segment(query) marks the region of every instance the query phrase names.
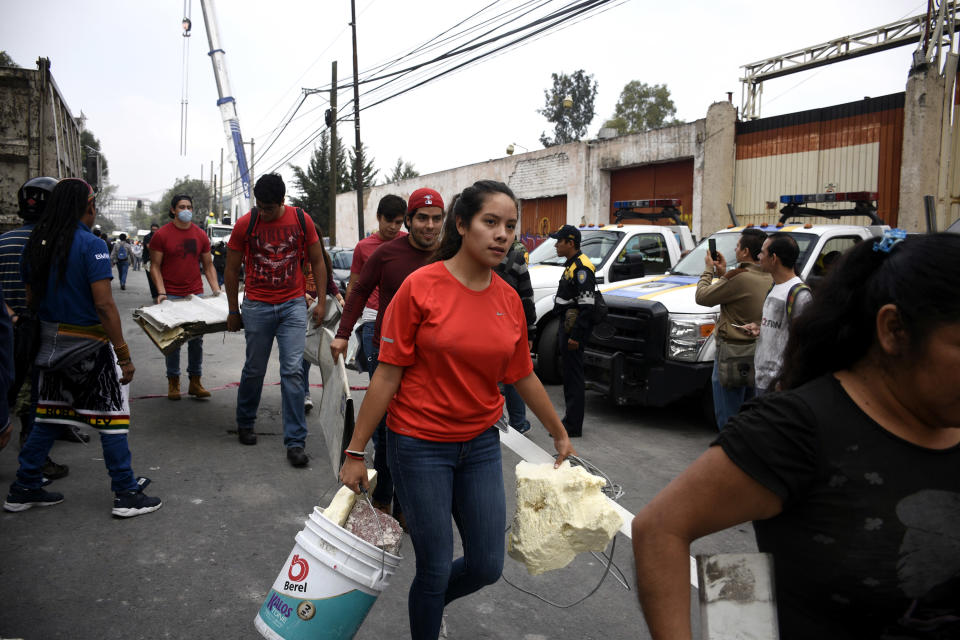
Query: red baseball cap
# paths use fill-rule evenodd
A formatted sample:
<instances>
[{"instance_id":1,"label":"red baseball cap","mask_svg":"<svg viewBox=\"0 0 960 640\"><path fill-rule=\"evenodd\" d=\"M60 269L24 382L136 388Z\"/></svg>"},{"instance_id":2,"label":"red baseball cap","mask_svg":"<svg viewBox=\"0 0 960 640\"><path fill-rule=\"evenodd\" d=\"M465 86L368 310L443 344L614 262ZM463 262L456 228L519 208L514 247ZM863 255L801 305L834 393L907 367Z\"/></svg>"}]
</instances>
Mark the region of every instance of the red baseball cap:
<instances>
[{"instance_id":1,"label":"red baseball cap","mask_svg":"<svg viewBox=\"0 0 960 640\"><path fill-rule=\"evenodd\" d=\"M414 191L408 199L407 214L411 214L420 208L436 206L444 209L444 203L442 197L436 190L428 188L421 188Z\"/></svg>"}]
</instances>

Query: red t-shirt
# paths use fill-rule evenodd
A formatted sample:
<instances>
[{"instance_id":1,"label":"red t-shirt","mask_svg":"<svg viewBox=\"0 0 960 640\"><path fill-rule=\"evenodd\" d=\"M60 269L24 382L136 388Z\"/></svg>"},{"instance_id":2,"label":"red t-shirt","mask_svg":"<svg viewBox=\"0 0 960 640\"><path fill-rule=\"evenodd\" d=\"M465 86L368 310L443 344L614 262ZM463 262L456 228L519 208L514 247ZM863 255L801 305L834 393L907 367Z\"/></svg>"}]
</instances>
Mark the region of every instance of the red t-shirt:
<instances>
[{"instance_id":1,"label":"red t-shirt","mask_svg":"<svg viewBox=\"0 0 960 640\"><path fill-rule=\"evenodd\" d=\"M154 233L149 245L149 250L162 252L161 275L167 294L177 296L203 293L203 285L201 277L201 256L205 253L210 253L211 249L209 238L199 227L192 223L188 229L178 229L173 222L169 222Z\"/></svg>"},{"instance_id":2,"label":"red t-shirt","mask_svg":"<svg viewBox=\"0 0 960 640\"><path fill-rule=\"evenodd\" d=\"M350 274L354 274L359 278L365 263L378 247L388 241L381 238L377 232L359 241L354 248ZM376 287L367 299L365 307L373 309L379 310L379 287ZM407 234L401 230L396 237L405 237Z\"/></svg>"},{"instance_id":3,"label":"red t-shirt","mask_svg":"<svg viewBox=\"0 0 960 640\"><path fill-rule=\"evenodd\" d=\"M245 296L252 300L275 304L279 304L304 295L305 285L301 265L302 261L308 259L308 247L319 241L315 226L308 215L304 212L304 224L301 228L295 207L285 206L283 214L274 221L265 222L260 214L252 234L248 238L247 231L252 216L249 212L238 220L227 244L228 248L244 253L245 277Z\"/></svg>"},{"instance_id":4,"label":"red t-shirt","mask_svg":"<svg viewBox=\"0 0 960 640\"><path fill-rule=\"evenodd\" d=\"M529 375L533 369L527 341L526 321L521 301L515 290L494 274L489 286L482 291L470 290L458 281L440 261L415 271L405 280L384 314L379 362L405 367L399 389L389 406L387 425L394 432L430 441L462 442L476 437L496 423L502 413L503 401L497 382L513 383Z\"/></svg>"}]
</instances>

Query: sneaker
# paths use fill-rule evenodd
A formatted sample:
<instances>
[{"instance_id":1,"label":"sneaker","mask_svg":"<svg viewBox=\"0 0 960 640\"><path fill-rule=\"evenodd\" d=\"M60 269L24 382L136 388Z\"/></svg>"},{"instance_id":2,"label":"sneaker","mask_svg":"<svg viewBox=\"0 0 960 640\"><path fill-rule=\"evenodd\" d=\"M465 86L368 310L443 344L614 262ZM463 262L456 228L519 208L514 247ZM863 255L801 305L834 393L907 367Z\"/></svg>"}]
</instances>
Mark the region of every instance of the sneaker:
<instances>
[{"instance_id":1,"label":"sneaker","mask_svg":"<svg viewBox=\"0 0 960 640\"><path fill-rule=\"evenodd\" d=\"M514 427L515 430L522 435L523 434L527 433L531 429L531 425L527 422L519 427Z\"/></svg>"},{"instance_id":2,"label":"sneaker","mask_svg":"<svg viewBox=\"0 0 960 640\"><path fill-rule=\"evenodd\" d=\"M294 446L287 449L287 458L291 465L295 467L305 467L308 463L308 457L303 447Z\"/></svg>"},{"instance_id":3,"label":"sneaker","mask_svg":"<svg viewBox=\"0 0 960 640\"><path fill-rule=\"evenodd\" d=\"M51 458L47 457L46 461L42 468L42 475L49 480L56 480L67 476L69 472L69 466L55 463Z\"/></svg>"},{"instance_id":4,"label":"sneaker","mask_svg":"<svg viewBox=\"0 0 960 640\"><path fill-rule=\"evenodd\" d=\"M255 445L257 442L257 436L252 428L238 428L238 439L241 444L248 445Z\"/></svg>"},{"instance_id":5,"label":"sneaker","mask_svg":"<svg viewBox=\"0 0 960 640\"><path fill-rule=\"evenodd\" d=\"M305 413L309 413L313 409L314 405L310 396L306 394L304 402L304 407Z\"/></svg>"},{"instance_id":6,"label":"sneaker","mask_svg":"<svg viewBox=\"0 0 960 640\"><path fill-rule=\"evenodd\" d=\"M115 493L114 505L112 511L112 515L118 517L127 518L145 514L158 510L162 505L161 499L156 497L150 497L143 493L143 489L151 482L148 478L141 477L137 479L138 481L138 486L137 490L120 492Z\"/></svg>"},{"instance_id":7,"label":"sneaker","mask_svg":"<svg viewBox=\"0 0 960 640\"><path fill-rule=\"evenodd\" d=\"M50 506L61 503L64 498L63 494L52 492L48 492L43 489L27 489L15 484L11 487L3 506L4 510L10 512L18 512L27 510L34 506Z\"/></svg>"}]
</instances>

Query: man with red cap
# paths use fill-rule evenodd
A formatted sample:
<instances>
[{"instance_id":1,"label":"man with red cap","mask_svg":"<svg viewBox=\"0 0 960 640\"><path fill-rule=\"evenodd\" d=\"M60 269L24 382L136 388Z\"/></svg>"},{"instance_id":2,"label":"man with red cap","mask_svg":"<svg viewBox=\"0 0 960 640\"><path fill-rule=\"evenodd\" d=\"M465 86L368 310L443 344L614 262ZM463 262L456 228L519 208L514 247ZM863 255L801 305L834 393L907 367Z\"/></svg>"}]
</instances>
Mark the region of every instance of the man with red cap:
<instances>
[{"instance_id":1,"label":"man with red cap","mask_svg":"<svg viewBox=\"0 0 960 640\"><path fill-rule=\"evenodd\" d=\"M409 233L381 245L365 263L359 277L349 290L336 338L331 342L331 351L335 362L339 355L345 356L350 334L372 292L379 287L379 305L373 340L374 352L372 364L375 369L383 316L393 297L407 276L427 263L437 246L443 221L444 205L441 195L433 189L421 188L413 192L408 200L404 223ZM382 419L374 435L375 458L374 467L378 474L376 487L373 494L374 505L389 514L391 498L394 502L393 515L403 524L401 507L393 494L393 486L385 455L386 425Z\"/></svg>"}]
</instances>

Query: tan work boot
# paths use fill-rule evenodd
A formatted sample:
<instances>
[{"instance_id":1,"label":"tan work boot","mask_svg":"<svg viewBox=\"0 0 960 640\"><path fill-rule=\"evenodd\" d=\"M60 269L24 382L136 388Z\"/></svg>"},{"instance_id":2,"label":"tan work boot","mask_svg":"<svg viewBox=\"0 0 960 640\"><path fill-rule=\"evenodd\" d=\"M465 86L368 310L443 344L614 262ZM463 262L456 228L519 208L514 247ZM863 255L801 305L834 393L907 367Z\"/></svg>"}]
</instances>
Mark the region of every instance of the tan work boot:
<instances>
[{"instance_id":1,"label":"tan work boot","mask_svg":"<svg viewBox=\"0 0 960 640\"><path fill-rule=\"evenodd\" d=\"M178 376L168 376L168 399L171 400L177 401L181 399L180 388L180 380Z\"/></svg>"},{"instance_id":2,"label":"tan work boot","mask_svg":"<svg viewBox=\"0 0 960 640\"><path fill-rule=\"evenodd\" d=\"M200 376L190 376L189 379L190 379L188 391L189 394L198 398L207 398L211 396L210 392L205 389L202 385Z\"/></svg>"}]
</instances>

